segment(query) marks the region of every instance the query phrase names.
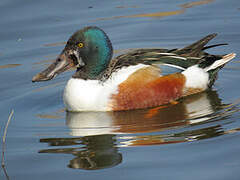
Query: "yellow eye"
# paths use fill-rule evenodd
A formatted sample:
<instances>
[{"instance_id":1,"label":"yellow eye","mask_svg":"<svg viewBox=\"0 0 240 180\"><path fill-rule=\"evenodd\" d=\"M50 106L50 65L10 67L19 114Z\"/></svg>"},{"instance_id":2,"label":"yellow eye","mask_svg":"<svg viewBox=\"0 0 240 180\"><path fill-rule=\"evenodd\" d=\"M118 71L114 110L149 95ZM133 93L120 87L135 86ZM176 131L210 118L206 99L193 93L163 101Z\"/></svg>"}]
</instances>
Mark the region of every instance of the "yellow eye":
<instances>
[{"instance_id":1,"label":"yellow eye","mask_svg":"<svg viewBox=\"0 0 240 180\"><path fill-rule=\"evenodd\" d=\"M81 48L85 45L83 43L79 43L76 45L80 48Z\"/></svg>"}]
</instances>

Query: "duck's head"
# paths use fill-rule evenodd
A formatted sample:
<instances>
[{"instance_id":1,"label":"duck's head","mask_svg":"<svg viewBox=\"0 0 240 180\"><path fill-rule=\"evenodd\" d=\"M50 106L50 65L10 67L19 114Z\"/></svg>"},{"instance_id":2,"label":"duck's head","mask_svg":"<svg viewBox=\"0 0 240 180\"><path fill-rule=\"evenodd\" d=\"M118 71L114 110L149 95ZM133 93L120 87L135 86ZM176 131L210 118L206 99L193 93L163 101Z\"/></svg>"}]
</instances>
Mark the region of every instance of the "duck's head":
<instances>
[{"instance_id":1,"label":"duck's head","mask_svg":"<svg viewBox=\"0 0 240 180\"><path fill-rule=\"evenodd\" d=\"M112 52L113 52L111 43L108 37L104 31L97 27L91 27L86 27L74 33L69 39L65 47L61 53L51 65L46 69L34 76L32 80L33 82L42 81L52 80L55 76L71 68L76 67L80 78L91 79L96 79L100 75L102 71L106 69L112 57Z\"/></svg>"}]
</instances>

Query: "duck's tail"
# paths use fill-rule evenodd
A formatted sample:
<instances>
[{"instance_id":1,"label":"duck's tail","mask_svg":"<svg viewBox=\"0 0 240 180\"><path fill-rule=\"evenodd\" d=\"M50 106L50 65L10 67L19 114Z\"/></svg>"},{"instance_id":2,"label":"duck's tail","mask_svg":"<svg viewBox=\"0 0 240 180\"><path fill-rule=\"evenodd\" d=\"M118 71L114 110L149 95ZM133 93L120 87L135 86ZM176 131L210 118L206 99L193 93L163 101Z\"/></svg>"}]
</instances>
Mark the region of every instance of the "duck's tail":
<instances>
[{"instance_id":1,"label":"duck's tail","mask_svg":"<svg viewBox=\"0 0 240 180\"><path fill-rule=\"evenodd\" d=\"M205 52L204 51L204 50L215 47L225 45L227 45L227 43L217 44L206 46L207 43L218 35L217 34L216 32L205 37L190 45L176 51L176 53L182 56L187 57L196 57L200 59L198 61L197 59L192 61L192 64L197 64L198 67L202 69L207 73L209 74L208 85L208 87L211 87L217 78L218 71L222 68L224 67L224 65L234 58L236 55L235 53L231 53L226 55L212 55Z\"/></svg>"},{"instance_id":2,"label":"duck's tail","mask_svg":"<svg viewBox=\"0 0 240 180\"><path fill-rule=\"evenodd\" d=\"M222 56L209 55L204 61L199 64L194 64L196 65L191 66L184 71L182 72L185 76L187 81L186 86L188 88L198 88L204 90L208 87L210 88L214 83L217 78L218 71L222 68L223 68L225 64L235 57L236 55L235 53L232 53Z\"/></svg>"},{"instance_id":3,"label":"duck's tail","mask_svg":"<svg viewBox=\"0 0 240 180\"><path fill-rule=\"evenodd\" d=\"M208 86L211 87L217 78L218 71L223 68L225 64L232 60L236 55L235 53L231 53L226 55L225 55L220 58L221 59L215 59L219 57L218 56L214 56L211 58L209 56L209 60L208 58L203 62L199 64L199 67L203 68L209 75L209 82Z\"/></svg>"},{"instance_id":4,"label":"duck's tail","mask_svg":"<svg viewBox=\"0 0 240 180\"><path fill-rule=\"evenodd\" d=\"M214 34L210 34L201 39L196 42L181 49L179 49L178 48L177 53L182 55L195 57L199 57L204 53L203 51L207 49L215 47L224 45L228 45L227 43L215 44L216 45L205 46L208 42L217 36L217 33L212 33Z\"/></svg>"}]
</instances>

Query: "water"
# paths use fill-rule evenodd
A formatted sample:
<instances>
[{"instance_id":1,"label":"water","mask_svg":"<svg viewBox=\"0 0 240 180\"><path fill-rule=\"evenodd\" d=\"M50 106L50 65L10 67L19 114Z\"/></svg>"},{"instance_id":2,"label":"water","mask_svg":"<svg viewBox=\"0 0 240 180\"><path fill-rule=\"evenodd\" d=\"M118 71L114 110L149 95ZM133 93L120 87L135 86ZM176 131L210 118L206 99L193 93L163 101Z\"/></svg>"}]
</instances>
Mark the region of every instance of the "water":
<instances>
[{"instance_id":1,"label":"water","mask_svg":"<svg viewBox=\"0 0 240 180\"><path fill-rule=\"evenodd\" d=\"M116 51L115 55L129 48L142 48L157 47L172 48L184 46L208 34L215 32L219 34L211 43L229 43L229 45L212 49L208 52L219 54L234 52L239 54L240 2L235 0L223 1L218 0L186 1L159 1L155 0L147 1L74 1L13 1L1 0L0 5L0 40L0 87L1 137L10 112L14 108L14 114L8 129L5 156L6 170L10 179L130 179L236 179L240 178L239 141L240 137L239 130L240 126L239 117L239 83L240 68L238 56L220 72L219 77L212 90L180 100L177 104L163 108L111 113L65 113L62 98L63 87L73 72L67 72L48 82L31 84L31 77L46 67L61 51L70 35L77 30L85 26L91 25L98 26L105 30L109 36ZM6 179L2 170L0 179Z\"/></svg>"}]
</instances>

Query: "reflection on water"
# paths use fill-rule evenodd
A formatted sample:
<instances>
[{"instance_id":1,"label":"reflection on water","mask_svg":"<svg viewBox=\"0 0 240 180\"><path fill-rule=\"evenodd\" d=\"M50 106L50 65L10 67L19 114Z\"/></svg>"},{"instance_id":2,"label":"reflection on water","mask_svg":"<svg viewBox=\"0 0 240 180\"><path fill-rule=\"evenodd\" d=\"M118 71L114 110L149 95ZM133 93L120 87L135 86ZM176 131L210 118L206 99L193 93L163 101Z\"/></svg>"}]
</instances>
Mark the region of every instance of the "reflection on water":
<instances>
[{"instance_id":1,"label":"reflection on water","mask_svg":"<svg viewBox=\"0 0 240 180\"><path fill-rule=\"evenodd\" d=\"M48 149L39 151L39 153L58 153L71 154L75 156L74 159L70 160L68 167L76 169L80 169L93 170L99 169L108 168L118 165L122 160L122 155L118 152L118 148L116 146L116 135L111 135L106 134L106 135L89 136L77 138L58 138L40 139L40 142L48 143L51 146L76 146L78 147L70 148Z\"/></svg>"},{"instance_id":2,"label":"reflection on water","mask_svg":"<svg viewBox=\"0 0 240 180\"><path fill-rule=\"evenodd\" d=\"M112 167L118 165L122 160L122 155L118 152L120 147L133 146L143 146L156 145L187 142L215 137L234 132L239 131L239 128L237 129L225 131L221 124L213 125L203 128L192 129L174 133L162 133L161 131L178 128L179 129L209 122L221 120L230 115L234 110L233 105L223 105L216 92L211 90L210 91L194 95L181 100L178 102L167 106L162 106L155 108L131 111L113 112L86 112L76 113L66 112L66 125L69 127L71 136L75 136L77 138L48 138L40 139L40 143L46 143L55 148L40 150L39 153L61 153L74 155L74 158L69 163L68 167L72 168L90 170L106 168ZM148 135L144 135L141 133L151 133ZM153 135L152 132L160 132Z\"/></svg>"},{"instance_id":3,"label":"reflection on water","mask_svg":"<svg viewBox=\"0 0 240 180\"><path fill-rule=\"evenodd\" d=\"M128 140L122 142L122 146L120 147L131 146L138 146L155 145L159 145L177 143L189 142L192 141L206 139L216 137L225 134L225 133L221 125L215 125L217 126L213 126L206 128L199 129L191 131L185 131L180 133L168 134L159 135L143 136L129 137L127 138Z\"/></svg>"},{"instance_id":4,"label":"reflection on water","mask_svg":"<svg viewBox=\"0 0 240 180\"><path fill-rule=\"evenodd\" d=\"M140 18L147 17L156 18L160 18L168 16L177 15L184 13L187 8L191 8L197 6L206 4L214 2L216 0L201 0L199 1L198 1L182 4L178 6L182 8L182 9L174 11L158 12L152 13L138 14L130 15L120 16L116 16L104 18L100 18L96 19L97 21L102 20L107 20L123 18ZM138 6L133 6L133 8L136 8ZM123 6L121 6L121 8L126 8ZM117 8L119 8L118 6Z\"/></svg>"},{"instance_id":5,"label":"reflection on water","mask_svg":"<svg viewBox=\"0 0 240 180\"><path fill-rule=\"evenodd\" d=\"M129 15L123 16L117 16L104 18L100 18L96 19L97 21L102 20L109 20L113 19L126 18L133 18L146 17L150 17L159 18L167 16L178 15L184 13L185 11L184 9L180 9L180 10L173 11L161 12L150 13L142 14Z\"/></svg>"},{"instance_id":6,"label":"reflection on water","mask_svg":"<svg viewBox=\"0 0 240 180\"><path fill-rule=\"evenodd\" d=\"M199 1L191 2L180 5L180 7L185 8L192 8L192 7L206 4L214 2L216 0L201 0Z\"/></svg>"},{"instance_id":7,"label":"reflection on water","mask_svg":"<svg viewBox=\"0 0 240 180\"><path fill-rule=\"evenodd\" d=\"M16 66L21 66L21 64L8 64L4 65L0 65L0 69L11 68L18 67Z\"/></svg>"}]
</instances>

